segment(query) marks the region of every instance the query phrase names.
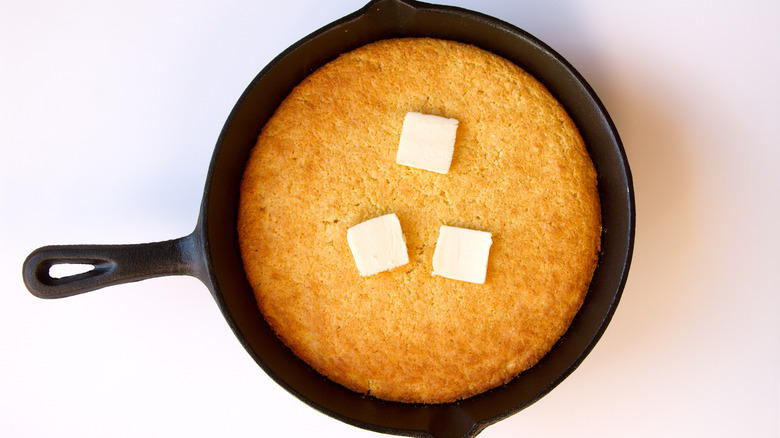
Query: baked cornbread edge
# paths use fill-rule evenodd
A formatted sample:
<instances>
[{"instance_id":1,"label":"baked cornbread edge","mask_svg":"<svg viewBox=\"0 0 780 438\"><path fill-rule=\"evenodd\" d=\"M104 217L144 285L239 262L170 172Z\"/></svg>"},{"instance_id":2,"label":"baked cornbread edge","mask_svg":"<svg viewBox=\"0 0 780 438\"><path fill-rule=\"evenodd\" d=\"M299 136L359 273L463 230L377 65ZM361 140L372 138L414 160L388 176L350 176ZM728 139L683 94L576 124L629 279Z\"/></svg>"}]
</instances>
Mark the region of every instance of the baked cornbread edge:
<instances>
[{"instance_id":1,"label":"baked cornbread edge","mask_svg":"<svg viewBox=\"0 0 780 438\"><path fill-rule=\"evenodd\" d=\"M347 53L308 76L285 100L261 133L242 180L238 227L245 270L266 320L290 349L320 373L356 392L400 402L443 403L469 397L503 384L537 363L563 334L581 306L597 263L601 230L595 170L577 128L560 105L539 82L507 60L467 44L423 38L383 40ZM440 176L396 165L393 157L402 118L410 110L457 118L461 121L450 174ZM407 241L411 264L367 278L359 277L346 244L346 229L363 220L390 212L398 213ZM462 226L494 233L486 285L466 285L430 275L430 262L440 225ZM375 324L366 316L385 317L412 314L418 320L381 325L373 335L386 338L367 342L356 335ZM481 129L469 109L495 105L514 125L511 133L497 128L508 120L490 120L490 114L479 114L492 129ZM388 283L405 292L383 303L382 296L364 297L362 291L388 289ZM540 181L557 181L553 188L580 187L571 194L547 194L539 190ZM465 90L457 90L458 71L482 70ZM299 257L324 270L333 269L331 277L299 266L283 257ZM567 170L570 163L546 149L565 144L578 171ZM508 184L477 164L491 163L515 178ZM310 189L339 193L336 200L319 193L309 196L297 190L302 182ZM524 104L524 114L508 116L502 106ZM414 79L403 83L382 80L404 71ZM287 242L305 242L312 243L289 248L292 256L273 246ZM506 217L514 218L524 233L514 233L505 228ZM534 269L525 266L539 248L545 251ZM503 281L512 294L482 296L496 290ZM536 204L507 204L517 197L533 200ZM467 337L450 345L443 339L465 333ZM547 217L531 207L548 202ZM542 289L558 281L566 284L551 287L565 299ZM488 346L470 345L480 334ZM343 152L360 144L358 157ZM564 242L563 249L544 244L552 240ZM574 210L557 204L565 201L579 204ZM508 319L494 313L497 308L514 315ZM423 82L439 80L433 93ZM356 167L365 162L383 163L379 166ZM480 91L493 93L478 103ZM338 289L340 301L326 295ZM511 336L518 325L526 334ZM442 313L437 317L425 317L425 311ZM392 328L398 328L405 337L393 336ZM513 141L489 139L500 134ZM344 317L355 307L361 314ZM515 280L505 280L509 272L518 275ZM540 110L542 122L531 116ZM496 80L501 73L512 80ZM484 78L481 88L472 82ZM364 146L366 135L374 144ZM546 166L543 173L532 166ZM524 148L521 160L516 148Z\"/></svg>"}]
</instances>

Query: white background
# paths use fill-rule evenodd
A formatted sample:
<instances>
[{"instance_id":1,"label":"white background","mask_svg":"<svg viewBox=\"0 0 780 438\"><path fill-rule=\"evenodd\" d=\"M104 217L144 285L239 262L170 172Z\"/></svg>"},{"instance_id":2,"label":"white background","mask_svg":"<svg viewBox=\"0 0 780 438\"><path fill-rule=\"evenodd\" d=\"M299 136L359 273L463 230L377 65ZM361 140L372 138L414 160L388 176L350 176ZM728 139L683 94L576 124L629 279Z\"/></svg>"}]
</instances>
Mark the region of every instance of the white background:
<instances>
[{"instance_id":1,"label":"white background","mask_svg":"<svg viewBox=\"0 0 780 438\"><path fill-rule=\"evenodd\" d=\"M0 303L0 435L11 437L141 437L376 436L318 413L276 386L240 347L204 286L193 278L165 278L124 285L62 300L40 300L27 293L21 278L22 261L33 249L46 244L147 242L185 236L194 226L210 157L225 118L249 81L279 52L317 28L361 7L364 1L205 1L143 0L108 2L86 1L0 0ZM780 430L780 171L780 4L776 1L509 1L462 0L451 3L498 17L534 34L565 56L592 85L610 111L625 144L635 180L638 220L634 259L624 297L607 332L581 367L555 390L531 407L485 430L483 437L777 437Z\"/></svg>"}]
</instances>

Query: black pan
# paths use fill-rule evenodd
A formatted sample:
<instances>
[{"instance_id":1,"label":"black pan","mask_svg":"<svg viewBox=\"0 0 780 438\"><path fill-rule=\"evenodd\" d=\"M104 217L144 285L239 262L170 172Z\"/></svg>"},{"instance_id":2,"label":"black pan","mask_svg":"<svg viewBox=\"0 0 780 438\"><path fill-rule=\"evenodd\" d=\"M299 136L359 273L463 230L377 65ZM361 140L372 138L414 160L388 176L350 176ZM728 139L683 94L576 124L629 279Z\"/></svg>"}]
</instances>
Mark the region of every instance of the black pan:
<instances>
[{"instance_id":1,"label":"black pan","mask_svg":"<svg viewBox=\"0 0 780 438\"><path fill-rule=\"evenodd\" d=\"M23 271L25 284L33 294L44 299L65 297L116 284L167 275L189 275L199 278L211 292L229 325L251 356L268 375L302 401L324 413L352 425L386 433L415 436L454 437L473 436L491 424L522 410L552 390L582 362L605 330L615 310L625 284L633 248L635 215L632 181L624 150L612 121L592 89L567 61L533 36L497 19L459 8L430 5L410 0L379 0L315 32L288 48L259 73L237 102L220 135L210 165L197 226L191 235L170 241L131 245L47 246L34 251L25 261ZM435 37L470 43L509 59L539 79L564 106L580 130L597 170L603 222L602 251L587 298L566 334L538 364L505 385L454 404L422 405L388 402L357 394L323 377L291 353L276 337L259 311L241 265L236 228L239 185L246 160L262 126L293 87L314 70L344 52L383 38L419 36ZM93 270L64 278L53 278L48 271L54 264L92 264Z\"/></svg>"}]
</instances>

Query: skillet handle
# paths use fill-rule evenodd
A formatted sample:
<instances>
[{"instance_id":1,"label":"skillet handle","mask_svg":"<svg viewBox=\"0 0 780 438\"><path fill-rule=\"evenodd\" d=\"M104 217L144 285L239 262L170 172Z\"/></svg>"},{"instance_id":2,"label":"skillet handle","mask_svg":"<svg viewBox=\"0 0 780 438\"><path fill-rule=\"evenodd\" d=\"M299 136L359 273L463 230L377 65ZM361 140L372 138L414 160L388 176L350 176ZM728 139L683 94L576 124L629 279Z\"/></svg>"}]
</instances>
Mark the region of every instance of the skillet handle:
<instances>
[{"instance_id":1,"label":"skillet handle","mask_svg":"<svg viewBox=\"0 0 780 438\"><path fill-rule=\"evenodd\" d=\"M23 276L26 287L34 295L40 298L61 298L75 295L109 286L167 275L187 275L198 276L202 272L201 253L199 240L194 233L192 235L168 241L150 243L123 245L72 245L48 246L37 249L28 256L23 265ZM74 264L92 266L88 271L59 278L52 276L50 271L53 266Z\"/></svg>"}]
</instances>

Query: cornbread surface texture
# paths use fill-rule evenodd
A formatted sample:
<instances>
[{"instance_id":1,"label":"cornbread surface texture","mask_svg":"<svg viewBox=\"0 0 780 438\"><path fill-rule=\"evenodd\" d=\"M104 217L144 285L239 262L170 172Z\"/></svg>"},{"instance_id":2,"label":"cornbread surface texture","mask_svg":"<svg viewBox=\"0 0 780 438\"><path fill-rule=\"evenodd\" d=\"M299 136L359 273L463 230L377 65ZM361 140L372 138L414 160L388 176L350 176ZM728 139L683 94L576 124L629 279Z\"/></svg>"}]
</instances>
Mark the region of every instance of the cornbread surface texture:
<instances>
[{"instance_id":1,"label":"cornbread surface texture","mask_svg":"<svg viewBox=\"0 0 780 438\"><path fill-rule=\"evenodd\" d=\"M248 161L241 185L238 230L244 267L262 313L277 335L295 354L325 376L357 392L392 401L441 404L469 397L503 384L538 362L564 333L584 301L597 261L601 229L596 173L579 132L562 107L540 83L511 62L472 46L441 39L387 39L356 49L321 67L297 86L266 123ZM405 113L420 112L459 120L453 162L447 175L396 164L396 152ZM398 215L406 240L410 263L369 277L360 277L346 239L348 227L389 212ZM474 284L432 275L432 258L442 224L491 232L492 240L485 284Z\"/></svg>"}]
</instances>

